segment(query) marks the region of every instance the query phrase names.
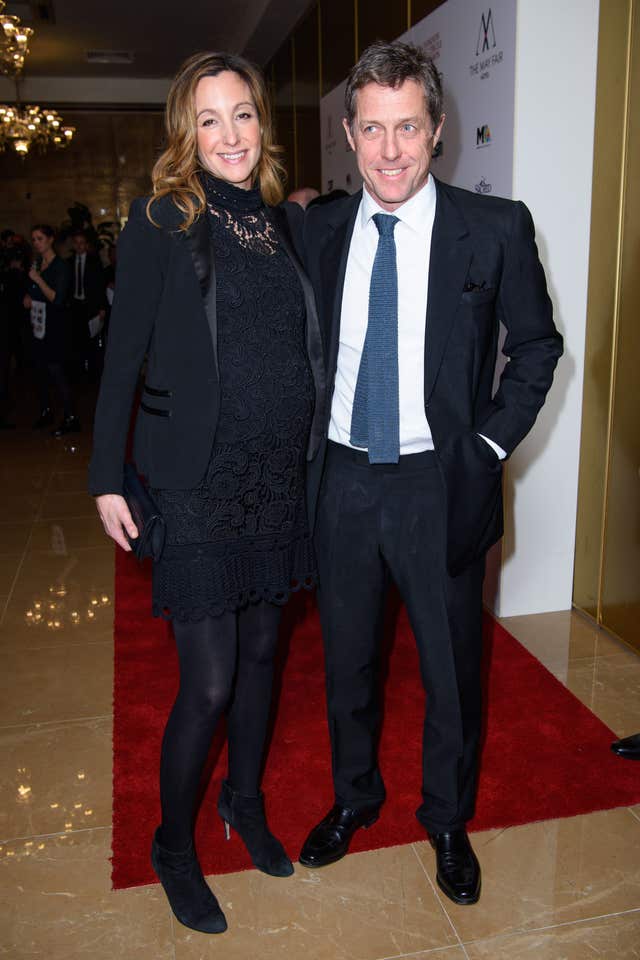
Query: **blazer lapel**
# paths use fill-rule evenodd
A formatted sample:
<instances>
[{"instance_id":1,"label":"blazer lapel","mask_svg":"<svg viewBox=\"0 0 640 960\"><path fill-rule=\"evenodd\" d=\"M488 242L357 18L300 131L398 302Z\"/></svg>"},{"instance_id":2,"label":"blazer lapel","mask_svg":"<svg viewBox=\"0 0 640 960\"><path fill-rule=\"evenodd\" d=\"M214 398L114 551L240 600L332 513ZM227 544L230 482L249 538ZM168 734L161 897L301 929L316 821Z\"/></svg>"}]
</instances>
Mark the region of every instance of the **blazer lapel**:
<instances>
[{"instance_id":1,"label":"blazer lapel","mask_svg":"<svg viewBox=\"0 0 640 960\"><path fill-rule=\"evenodd\" d=\"M216 294L215 267L212 246L210 239L206 215L203 213L196 219L187 232L187 240L202 294L204 308L211 336L214 358L215 373L219 381L217 338Z\"/></svg>"},{"instance_id":2,"label":"blazer lapel","mask_svg":"<svg viewBox=\"0 0 640 960\"><path fill-rule=\"evenodd\" d=\"M321 275L328 291L334 289L333 299L329 301L330 319L328 342L326 346L329 396L333 391L339 346L339 337L343 292L348 255L356 217L360 206L362 191L360 190L349 199L342 208L340 217L328 224L330 235L324 247L321 260Z\"/></svg>"},{"instance_id":3,"label":"blazer lapel","mask_svg":"<svg viewBox=\"0 0 640 960\"><path fill-rule=\"evenodd\" d=\"M462 293L472 254L469 232L465 221L456 205L439 181L435 179L436 187L436 211L431 243L426 324L425 351L425 403L428 401L434 386Z\"/></svg>"},{"instance_id":4,"label":"blazer lapel","mask_svg":"<svg viewBox=\"0 0 640 960\"><path fill-rule=\"evenodd\" d=\"M297 273L304 295L306 311L306 340L307 352L314 380L315 390L315 406L306 459L312 460L320 445L325 416L324 407L326 400L326 384L321 333L313 288L293 246L286 217L282 209L276 207L271 210L281 243Z\"/></svg>"}]
</instances>

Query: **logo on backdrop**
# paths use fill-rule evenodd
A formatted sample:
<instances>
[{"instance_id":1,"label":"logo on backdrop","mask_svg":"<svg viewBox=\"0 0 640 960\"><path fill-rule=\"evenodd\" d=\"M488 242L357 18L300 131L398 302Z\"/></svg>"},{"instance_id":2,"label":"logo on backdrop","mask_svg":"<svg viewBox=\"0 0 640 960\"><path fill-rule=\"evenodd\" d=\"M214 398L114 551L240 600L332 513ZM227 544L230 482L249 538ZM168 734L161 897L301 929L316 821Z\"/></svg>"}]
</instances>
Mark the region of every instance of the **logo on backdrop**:
<instances>
[{"instance_id":1,"label":"logo on backdrop","mask_svg":"<svg viewBox=\"0 0 640 960\"><path fill-rule=\"evenodd\" d=\"M487 79L490 75L492 68L496 68L503 60L503 50L497 48L497 42L492 9L488 7L488 11L483 11L478 25L475 49L476 61L469 66L470 75L482 79Z\"/></svg>"},{"instance_id":2,"label":"logo on backdrop","mask_svg":"<svg viewBox=\"0 0 640 960\"><path fill-rule=\"evenodd\" d=\"M496 47L496 40L491 7L487 14L482 13L478 33L476 48L476 56L483 54Z\"/></svg>"},{"instance_id":3,"label":"logo on backdrop","mask_svg":"<svg viewBox=\"0 0 640 960\"><path fill-rule=\"evenodd\" d=\"M491 132L489 127L486 123L476 129L476 148L488 147L492 141Z\"/></svg>"},{"instance_id":4,"label":"logo on backdrop","mask_svg":"<svg viewBox=\"0 0 640 960\"><path fill-rule=\"evenodd\" d=\"M478 183L474 187L476 193L481 194L488 194L492 192L492 184L487 182L483 176Z\"/></svg>"},{"instance_id":5,"label":"logo on backdrop","mask_svg":"<svg viewBox=\"0 0 640 960\"><path fill-rule=\"evenodd\" d=\"M441 138L436 145L432 153L432 160L436 160L440 158L443 154L444 150L444 142Z\"/></svg>"}]
</instances>

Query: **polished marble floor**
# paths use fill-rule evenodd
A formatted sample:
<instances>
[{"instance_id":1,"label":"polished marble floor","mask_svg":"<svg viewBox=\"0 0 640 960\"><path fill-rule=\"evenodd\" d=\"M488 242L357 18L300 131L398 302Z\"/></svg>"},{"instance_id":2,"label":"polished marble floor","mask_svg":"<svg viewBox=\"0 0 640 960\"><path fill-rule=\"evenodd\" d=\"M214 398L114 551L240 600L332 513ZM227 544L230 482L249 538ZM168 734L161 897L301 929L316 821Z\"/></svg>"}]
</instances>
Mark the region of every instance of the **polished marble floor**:
<instances>
[{"instance_id":1,"label":"polished marble floor","mask_svg":"<svg viewBox=\"0 0 640 960\"><path fill-rule=\"evenodd\" d=\"M629 960L640 957L640 806L473 835L483 869L484 890L478 906L459 909L441 896L435 884L433 854L425 842L354 855L319 872L298 868L290 880L276 880L254 871L210 878L230 922L224 937L204 937L175 923L158 885L116 892L110 890L113 549L106 540L84 485L89 443L86 432L67 442L31 432L26 415L18 430L0 433L0 955L12 958L182 960L286 957L290 960L377 960L396 958L459 960ZM507 619L504 624L570 689L621 736L640 730L640 657L573 612Z\"/></svg>"}]
</instances>

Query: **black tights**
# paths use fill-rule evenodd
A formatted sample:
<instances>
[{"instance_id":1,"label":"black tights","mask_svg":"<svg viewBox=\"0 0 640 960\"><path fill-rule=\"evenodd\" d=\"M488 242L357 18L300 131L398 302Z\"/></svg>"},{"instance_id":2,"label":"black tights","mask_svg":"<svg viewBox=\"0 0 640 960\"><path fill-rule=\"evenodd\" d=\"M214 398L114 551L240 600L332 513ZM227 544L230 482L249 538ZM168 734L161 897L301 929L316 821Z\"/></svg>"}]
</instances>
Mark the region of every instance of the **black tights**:
<instances>
[{"instance_id":1,"label":"black tights","mask_svg":"<svg viewBox=\"0 0 640 960\"><path fill-rule=\"evenodd\" d=\"M260 601L244 609L195 622L174 621L173 625L180 666L180 687L165 729L161 752L160 783L163 846L176 851L185 849L191 840L199 785L217 722L228 704L228 727L229 781L232 789L246 796L257 796L270 706L274 655L276 650L281 607Z\"/></svg>"}]
</instances>

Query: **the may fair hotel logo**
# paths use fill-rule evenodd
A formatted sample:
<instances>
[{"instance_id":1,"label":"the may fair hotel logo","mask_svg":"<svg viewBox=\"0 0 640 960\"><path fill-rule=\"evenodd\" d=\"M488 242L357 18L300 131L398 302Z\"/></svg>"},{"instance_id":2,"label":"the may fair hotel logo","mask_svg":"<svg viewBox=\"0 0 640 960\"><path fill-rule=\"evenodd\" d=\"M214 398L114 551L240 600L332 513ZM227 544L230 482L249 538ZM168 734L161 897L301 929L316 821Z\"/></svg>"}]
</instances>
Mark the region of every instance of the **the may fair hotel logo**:
<instances>
[{"instance_id":1,"label":"the may fair hotel logo","mask_svg":"<svg viewBox=\"0 0 640 960\"><path fill-rule=\"evenodd\" d=\"M477 27L475 50L476 59L469 67L470 74L480 79L489 78L491 70L499 66L503 60L503 50L498 47L494 20L492 9L482 12Z\"/></svg>"}]
</instances>

